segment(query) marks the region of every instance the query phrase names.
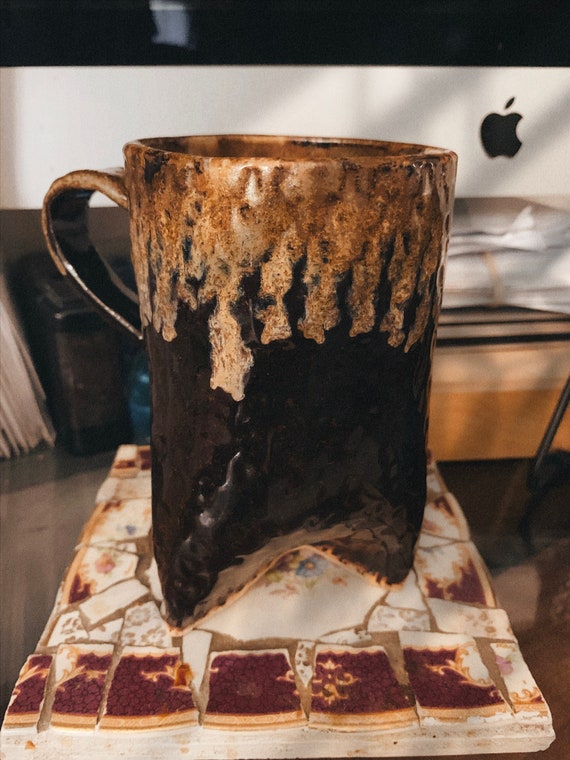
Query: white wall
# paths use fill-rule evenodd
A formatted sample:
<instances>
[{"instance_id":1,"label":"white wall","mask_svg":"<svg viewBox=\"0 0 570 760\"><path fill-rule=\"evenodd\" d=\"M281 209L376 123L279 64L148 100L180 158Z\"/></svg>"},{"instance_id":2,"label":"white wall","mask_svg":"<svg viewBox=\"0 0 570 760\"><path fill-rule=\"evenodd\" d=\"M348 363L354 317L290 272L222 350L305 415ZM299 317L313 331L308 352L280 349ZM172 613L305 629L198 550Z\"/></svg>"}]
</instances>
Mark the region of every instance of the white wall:
<instances>
[{"instance_id":1,"label":"white wall","mask_svg":"<svg viewBox=\"0 0 570 760\"><path fill-rule=\"evenodd\" d=\"M52 179L76 168L104 168L122 163L121 147L130 139L161 135L238 132L364 137L410 141L454 149L460 156L457 196L554 195L570 192L570 71L566 69L503 69L374 67L148 67L16 68L0 70L1 121L0 208L38 208ZM486 157L477 136L481 119L491 110L500 110L511 96L516 96L515 106L524 116L518 132L524 146L514 159Z\"/></svg>"}]
</instances>

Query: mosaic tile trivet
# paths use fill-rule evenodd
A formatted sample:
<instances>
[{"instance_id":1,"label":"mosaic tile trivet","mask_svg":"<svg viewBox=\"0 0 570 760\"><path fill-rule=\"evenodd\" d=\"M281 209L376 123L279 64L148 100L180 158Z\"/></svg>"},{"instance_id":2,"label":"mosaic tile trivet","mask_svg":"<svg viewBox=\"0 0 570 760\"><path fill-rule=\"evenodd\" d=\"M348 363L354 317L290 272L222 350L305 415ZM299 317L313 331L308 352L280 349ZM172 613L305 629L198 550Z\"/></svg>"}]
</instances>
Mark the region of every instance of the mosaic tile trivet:
<instances>
[{"instance_id":1,"label":"mosaic tile trivet","mask_svg":"<svg viewBox=\"0 0 570 760\"><path fill-rule=\"evenodd\" d=\"M463 754L544 750L554 739L550 712L521 654L506 613L499 608L484 564L471 540L460 505L446 489L434 461L429 464L427 505L413 570L399 586L374 583L307 545L284 554L234 602L203 619L192 631L171 630L161 616L162 597L151 546L150 460L148 447L121 446L110 473L98 492L96 509L84 529L42 637L20 672L1 732L3 757L11 758L170 758L297 758Z\"/></svg>"}]
</instances>

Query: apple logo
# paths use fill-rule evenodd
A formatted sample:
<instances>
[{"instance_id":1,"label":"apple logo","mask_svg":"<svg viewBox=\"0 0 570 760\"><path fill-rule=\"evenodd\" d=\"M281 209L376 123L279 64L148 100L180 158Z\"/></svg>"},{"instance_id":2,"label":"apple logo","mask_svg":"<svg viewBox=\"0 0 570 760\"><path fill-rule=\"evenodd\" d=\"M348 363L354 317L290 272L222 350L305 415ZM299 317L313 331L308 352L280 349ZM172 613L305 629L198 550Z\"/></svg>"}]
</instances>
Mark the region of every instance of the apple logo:
<instances>
[{"instance_id":1,"label":"apple logo","mask_svg":"<svg viewBox=\"0 0 570 760\"><path fill-rule=\"evenodd\" d=\"M511 158L518 152L522 144L516 133L518 123L524 117L519 113L511 112L507 114L491 113L486 115L481 124L480 131L481 142L486 153L492 158L499 156L505 156ZM504 108L505 112L513 105L515 98L511 97L506 103Z\"/></svg>"}]
</instances>

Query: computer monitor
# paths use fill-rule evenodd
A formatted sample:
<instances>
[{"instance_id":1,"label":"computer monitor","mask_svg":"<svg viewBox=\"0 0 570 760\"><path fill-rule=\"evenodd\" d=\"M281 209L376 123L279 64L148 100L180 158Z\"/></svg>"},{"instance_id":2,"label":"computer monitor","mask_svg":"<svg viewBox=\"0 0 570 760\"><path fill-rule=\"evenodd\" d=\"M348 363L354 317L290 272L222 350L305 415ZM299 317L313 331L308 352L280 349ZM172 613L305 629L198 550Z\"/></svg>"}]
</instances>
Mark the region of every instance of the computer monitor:
<instances>
[{"instance_id":1,"label":"computer monitor","mask_svg":"<svg viewBox=\"0 0 570 760\"><path fill-rule=\"evenodd\" d=\"M27 1L10 5L3 17L1 41L1 208L38 208L49 182L70 169L120 165L122 144L133 138L160 135L239 132L358 137L406 141L451 148L459 154L457 197L561 197L570 193L570 49L563 30L567 4L477 0L468 3L410 0L375 2L306 0L302 3L283 0L273 3L218 0L124 0L120 3Z\"/></svg>"}]
</instances>

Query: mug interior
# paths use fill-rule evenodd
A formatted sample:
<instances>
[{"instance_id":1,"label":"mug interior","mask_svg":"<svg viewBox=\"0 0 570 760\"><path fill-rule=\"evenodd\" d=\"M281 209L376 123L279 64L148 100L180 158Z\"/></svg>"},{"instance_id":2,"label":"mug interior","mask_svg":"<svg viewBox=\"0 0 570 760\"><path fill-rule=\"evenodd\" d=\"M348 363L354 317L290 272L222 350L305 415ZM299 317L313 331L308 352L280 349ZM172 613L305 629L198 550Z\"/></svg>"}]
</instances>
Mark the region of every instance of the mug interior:
<instances>
[{"instance_id":1,"label":"mug interior","mask_svg":"<svg viewBox=\"0 0 570 760\"><path fill-rule=\"evenodd\" d=\"M413 144L372 140L339 138L291 137L255 135L206 135L198 136L164 137L144 139L137 141L139 145L164 151L207 158L263 158L277 160L305 160L334 159L389 158L399 156L448 156L450 152L442 149Z\"/></svg>"}]
</instances>

